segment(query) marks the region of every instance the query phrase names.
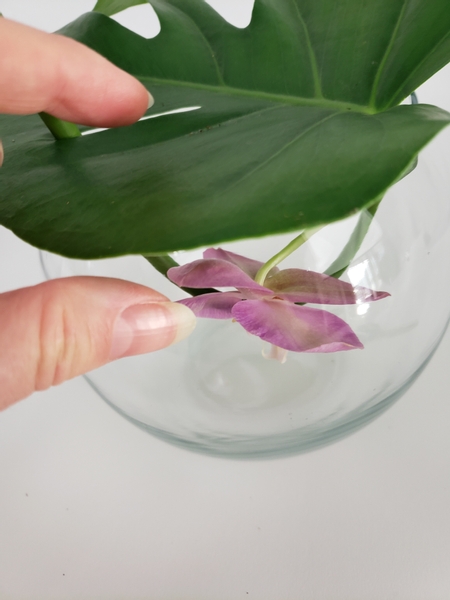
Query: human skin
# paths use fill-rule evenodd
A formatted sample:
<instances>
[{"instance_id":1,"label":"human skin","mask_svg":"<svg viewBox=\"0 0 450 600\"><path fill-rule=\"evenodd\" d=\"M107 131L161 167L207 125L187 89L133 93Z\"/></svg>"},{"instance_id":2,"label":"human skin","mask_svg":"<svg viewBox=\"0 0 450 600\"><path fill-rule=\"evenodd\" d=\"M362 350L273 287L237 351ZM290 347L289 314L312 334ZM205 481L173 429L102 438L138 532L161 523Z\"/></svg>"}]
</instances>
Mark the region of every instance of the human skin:
<instances>
[{"instance_id":1,"label":"human skin","mask_svg":"<svg viewBox=\"0 0 450 600\"><path fill-rule=\"evenodd\" d=\"M35 286L0 294L0 411L37 390L43 390L119 358L159 350L188 336L195 326L195 317L187 307L172 302L157 291L132 283L115 279L88 277L75 277L46 282ZM0 17L0 114L30 114L44 111L62 119L91 126L108 127L128 125L138 120L153 101L144 87L135 79L83 45L59 35L45 33ZM7 160L0 142L0 163L7 169Z\"/></svg>"}]
</instances>

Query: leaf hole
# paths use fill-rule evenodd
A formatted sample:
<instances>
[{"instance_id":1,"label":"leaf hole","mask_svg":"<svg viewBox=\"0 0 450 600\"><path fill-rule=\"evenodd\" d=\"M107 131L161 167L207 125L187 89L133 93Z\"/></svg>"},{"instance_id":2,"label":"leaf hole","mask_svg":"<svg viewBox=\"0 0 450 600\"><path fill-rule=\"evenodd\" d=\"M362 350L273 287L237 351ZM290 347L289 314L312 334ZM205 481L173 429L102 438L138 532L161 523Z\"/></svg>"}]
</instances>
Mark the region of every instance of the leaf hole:
<instances>
[{"instance_id":1,"label":"leaf hole","mask_svg":"<svg viewBox=\"0 0 450 600\"><path fill-rule=\"evenodd\" d=\"M224 18L228 22L237 28L244 29L249 25L251 21L253 8L255 0L206 0L206 2Z\"/></svg>"},{"instance_id":2,"label":"leaf hole","mask_svg":"<svg viewBox=\"0 0 450 600\"><path fill-rule=\"evenodd\" d=\"M139 122L172 114L180 113L189 112L196 110L200 110L201 106L192 106L190 107L184 107L160 113L152 114L143 116L138 122ZM89 129L81 132L81 135L84 136L99 133L108 130L110 128L97 128L93 129Z\"/></svg>"},{"instance_id":3,"label":"leaf hole","mask_svg":"<svg viewBox=\"0 0 450 600\"><path fill-rule=\"evenodd\" d=\"M130 7L119 13L110 17L126 28L143 37L149 39L157 36L161 29L160 23L156 13L150 3L146 3Z\"/></svg>"}]
</instances>

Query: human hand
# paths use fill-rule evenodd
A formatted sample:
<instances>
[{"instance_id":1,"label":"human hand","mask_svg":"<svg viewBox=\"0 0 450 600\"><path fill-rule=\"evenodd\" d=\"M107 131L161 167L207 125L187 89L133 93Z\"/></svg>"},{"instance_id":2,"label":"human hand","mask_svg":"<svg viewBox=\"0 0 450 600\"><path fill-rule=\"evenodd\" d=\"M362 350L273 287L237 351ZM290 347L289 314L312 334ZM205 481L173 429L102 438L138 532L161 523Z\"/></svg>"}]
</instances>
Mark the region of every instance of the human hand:
<instances>
[{"instance_id":1,"label":"human hand","mask_svg":"<svg viewBox=\"0 0 450 600\"><path fill-rule=\"evenodd\" d=\"M149 352L163 348L186 337L195 327L195 317L187 307L171 302L158 292L137 284L109 278L75 277L50 281L31 287L0 294L0 410L38 390L43 390L121 357ZM0 113L29 114L44 111L62 119L82 124L103 127L127 125L139 120L153 100L144 87L135 79L83 45L58 35L44 33L0 17ZM0 142L0 166L3 161L3 150Z\"/></svg>"}]
</instances>

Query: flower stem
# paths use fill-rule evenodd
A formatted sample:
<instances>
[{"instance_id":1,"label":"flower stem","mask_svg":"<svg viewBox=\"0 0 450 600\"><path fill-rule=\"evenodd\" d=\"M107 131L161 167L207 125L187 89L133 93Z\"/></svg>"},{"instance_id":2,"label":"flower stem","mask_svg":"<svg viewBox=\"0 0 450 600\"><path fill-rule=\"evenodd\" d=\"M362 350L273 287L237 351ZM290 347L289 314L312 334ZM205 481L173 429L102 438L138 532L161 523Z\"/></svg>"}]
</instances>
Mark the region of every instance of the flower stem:
<instances>
[{"instance_id":1,"label":"flower stem","mask_svg":"<svg viewBox=\"0 0 450 600\"><path fill-rule=\"evenodd\" d=\"M309 229L304 231L279 252L270 259L260 268L255 277L255 280L258 284L263 285L266 278L271 269L273 268L311 238L314 234L320 230L323 226Z\"/></svg>"},{"instance_id":2,"label":"flower stem","mask_svg":"<svg viewBox=\"0 0 450 600\"><path fill-rule=\"evenodd\" d=\"M81 136L81 133L78 127L73 123L61 120L45 112L38 113L42 120L48 128L56 140L69 139L75 138Z\"/></svg>"}]
</instances>

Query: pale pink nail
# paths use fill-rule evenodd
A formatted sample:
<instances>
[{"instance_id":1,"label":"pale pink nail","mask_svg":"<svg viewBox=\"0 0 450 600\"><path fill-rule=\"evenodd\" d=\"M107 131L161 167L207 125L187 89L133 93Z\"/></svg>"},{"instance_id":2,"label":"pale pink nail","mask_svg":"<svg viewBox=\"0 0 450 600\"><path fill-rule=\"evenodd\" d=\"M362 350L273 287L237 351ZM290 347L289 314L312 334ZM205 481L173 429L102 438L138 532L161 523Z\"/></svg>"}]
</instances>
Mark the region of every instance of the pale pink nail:
<instances>
[{"instance_id":1,"label":"pale pink nail","mask_svg":"<svg viewBox=\"0 0 450 600\"><path fill-rule=\"evenodd\" d=\"M111 360L123 357L146 353L161 349L180 341L189 335L195 327L196 320L192 311L184 305L170 302L158 302L156 303L142 304L130 306L123 311L115 323L111 352Z\"/></svg>"}]
</instances>

